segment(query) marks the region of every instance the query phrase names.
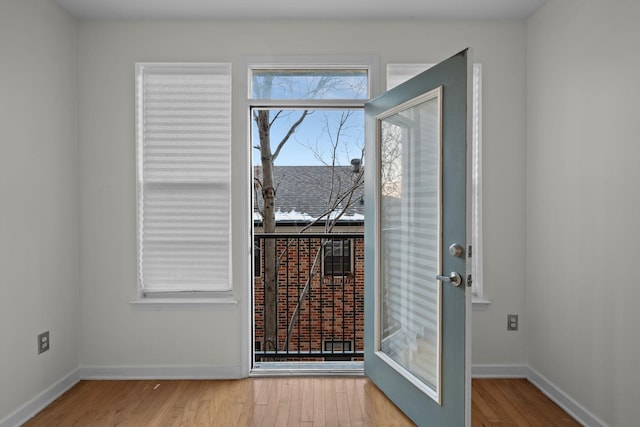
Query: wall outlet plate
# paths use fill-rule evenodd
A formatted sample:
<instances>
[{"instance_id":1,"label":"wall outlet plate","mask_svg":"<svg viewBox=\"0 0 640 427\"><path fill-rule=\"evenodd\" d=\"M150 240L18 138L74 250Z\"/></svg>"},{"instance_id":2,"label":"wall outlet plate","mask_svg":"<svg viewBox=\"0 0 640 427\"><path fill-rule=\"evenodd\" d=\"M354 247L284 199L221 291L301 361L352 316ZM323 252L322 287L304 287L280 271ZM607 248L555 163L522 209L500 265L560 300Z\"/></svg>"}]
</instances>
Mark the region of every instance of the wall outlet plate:
<instances>
[{"instance_id":1,"label":"wall outlet plate","mask_svg":"<svg viewBox=\"0 0 640 427\"><path fill-rule=\"evenodd\" d=\"M38 354L40 354L49 350L50 348L50 342L49 331L44 332L38 335Z\"/></svg>"},{"instance_id":2,"label":"wall outlet plate","mask_svg":"<svg viewBox=\"0 0 640 427\"><path fill-rule=\"evenodd\" d=\"M507 330L510 331L517 331L518 329L518 315L516 314L508 314L507 317L508 323Z\"/></svg>"}]
</instances>

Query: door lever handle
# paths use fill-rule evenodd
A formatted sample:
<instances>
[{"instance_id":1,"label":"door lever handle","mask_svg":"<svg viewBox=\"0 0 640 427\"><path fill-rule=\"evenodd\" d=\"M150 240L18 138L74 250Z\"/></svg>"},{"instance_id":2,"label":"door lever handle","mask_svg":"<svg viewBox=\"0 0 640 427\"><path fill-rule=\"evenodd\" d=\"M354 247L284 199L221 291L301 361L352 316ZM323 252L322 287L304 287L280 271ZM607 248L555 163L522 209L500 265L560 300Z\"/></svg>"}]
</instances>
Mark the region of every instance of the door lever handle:
<instances>
[{"instance_id":1,"label":"door lever handle","mask_svg":"<svg viewBox=\"0 0 640 427\"><path fill-rule=\"evenodd\" d=\"M449 276L437 275L435 279L443 282L447 282L451 283L457 287L461 286L463 284L463 280L460 274L456 272L452 272Z\"/></svg>"}]
</instances>

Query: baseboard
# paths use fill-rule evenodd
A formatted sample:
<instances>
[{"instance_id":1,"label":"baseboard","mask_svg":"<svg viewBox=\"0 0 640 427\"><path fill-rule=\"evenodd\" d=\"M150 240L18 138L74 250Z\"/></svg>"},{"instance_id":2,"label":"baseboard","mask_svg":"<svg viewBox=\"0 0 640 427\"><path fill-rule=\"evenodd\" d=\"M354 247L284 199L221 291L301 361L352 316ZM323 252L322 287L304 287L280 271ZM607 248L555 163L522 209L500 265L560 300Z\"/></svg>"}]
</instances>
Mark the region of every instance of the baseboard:
<instances>
[{"instance_id":1,"label":"baseboard","mask_svg":"<svg viewBox=\"0 0 640 427\"><path fill-rule=\"evenodd\" d=\"M236 379L242 377L242 370L240 366L112 366L108 367L90 366L84 366L79 369L80 378L90 380L126 380L149 379L165 380L170 379Z\"/></svg>"},{"instance_id":2,"label":"baseboard","mask_svg":"<svg viewBox=\"0 0 640 427\"><path fill-rule=\"evenodd\" d=\"M527 379L543 393L569 414L577 421L585 427L606 427L607 425L587 410L550 381L531 367L528 367Z\"/></svg>"},{"instance_id":3,"label":"baseboard","mask_svg":"<svg viewBox=\"0 0 640 427\"><path fill-rule=\"evenodd\" d=\"M472 378L526 378L528 371L528 365L472 365Z\"/></svg>"},{"instance_id":4,"label":"baseboard","mask_svg":"<svg viewBox=\"0 0 640 427\"><path fill-rule=\"evenodd\" d=\"M23 405L7 417L0 421L0 427L14 427L19 426L34 416L56 399L76 384L81 379L78 369L71 373L54 384Z\"/></svg>"}]
</instances>

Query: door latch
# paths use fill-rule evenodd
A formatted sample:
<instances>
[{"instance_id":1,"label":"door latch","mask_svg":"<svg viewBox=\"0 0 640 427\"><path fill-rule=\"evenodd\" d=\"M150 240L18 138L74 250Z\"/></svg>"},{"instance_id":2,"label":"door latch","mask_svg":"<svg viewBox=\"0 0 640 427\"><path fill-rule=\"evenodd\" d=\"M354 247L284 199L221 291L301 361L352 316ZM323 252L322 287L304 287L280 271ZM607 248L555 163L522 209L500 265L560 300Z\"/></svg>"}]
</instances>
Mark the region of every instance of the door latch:
<instances>
[{"instance_id":1,"label":"door latch","mask_svg":"<svg viewBox=\"0 0 640 427\"><path fill-rule=\"evenodd\" d=\"M452 272L449 276L438 275L436 276L436 280L447 282L451 283L457 287L461 286L463 283L463 279L460 274L456 272Z\"/></svg>"}]
</instances>

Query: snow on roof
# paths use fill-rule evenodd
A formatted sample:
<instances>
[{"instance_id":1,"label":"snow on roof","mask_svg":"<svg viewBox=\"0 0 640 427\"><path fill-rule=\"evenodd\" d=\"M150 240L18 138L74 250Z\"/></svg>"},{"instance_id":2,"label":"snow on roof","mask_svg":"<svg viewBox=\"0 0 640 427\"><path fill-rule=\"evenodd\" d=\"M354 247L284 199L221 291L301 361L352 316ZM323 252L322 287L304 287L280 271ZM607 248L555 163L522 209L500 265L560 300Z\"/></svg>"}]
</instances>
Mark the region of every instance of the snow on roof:
<instances>
[{"instance_id":1,"label":"snow on roof","mask_svg":"<svg viewBox=\"0 0 640 427\"><path fill-rule=\"evenodd\" d=\"M303 222L305 223L312 222L319 219L306 213L297 212L295 209L288 212L283 212L279 210L275 213L276 222ZM339 222L357 222L364 221L365 218L363 214L354 213L352 214L346 214L340 217ZM259 212L254 212L253 217L253 221L262 221L262 217ZM330 216L331 220L336 217L337 213L333 212ZM321 220L326 220L326 216L320 219Z\"/></svg>"}]
</instances>

